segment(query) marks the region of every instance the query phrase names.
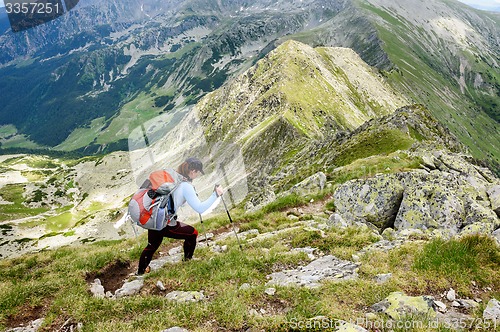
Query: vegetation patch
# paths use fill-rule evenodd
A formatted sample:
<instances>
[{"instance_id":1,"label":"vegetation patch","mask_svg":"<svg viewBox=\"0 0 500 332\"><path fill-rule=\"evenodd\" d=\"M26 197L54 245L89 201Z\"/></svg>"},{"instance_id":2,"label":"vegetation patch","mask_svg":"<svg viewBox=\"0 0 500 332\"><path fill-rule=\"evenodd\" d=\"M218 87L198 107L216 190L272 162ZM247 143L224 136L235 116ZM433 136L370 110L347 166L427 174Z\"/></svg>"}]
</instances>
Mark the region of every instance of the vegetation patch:
<instances>
[{"instance_id":1,"label":"vegetation patch","mask_svg":"<svg viewBox=\"0 0 500 332\"><path fill-rule=\"evenodd\" d=\"M437 278L445 278L450 281L452 287L468 294L472 280L480 286L493 286L497 289L500 289L500 252L498 247L492 238L475 235L447 241L440 239L434 240L426 244L423 249L415 258L413 269L420 273L426 273L426 277L430 279Z\"/></svg>"},{"instance_id":2,"label":"vegetation patch","mask_svg":"<svg viewBox=\"0 0 500 332\"><path fill-rule=\"evenodd\" d=\"M342 147L342 151L340 153L335 159L335 164L342 166L347 165L356 160L378 155L387 155L398 150L408 150L414 142L414 140L398 130L387 129L377 132L364 132L360 134L354 142Z\"/></svg>"}]
</instances>

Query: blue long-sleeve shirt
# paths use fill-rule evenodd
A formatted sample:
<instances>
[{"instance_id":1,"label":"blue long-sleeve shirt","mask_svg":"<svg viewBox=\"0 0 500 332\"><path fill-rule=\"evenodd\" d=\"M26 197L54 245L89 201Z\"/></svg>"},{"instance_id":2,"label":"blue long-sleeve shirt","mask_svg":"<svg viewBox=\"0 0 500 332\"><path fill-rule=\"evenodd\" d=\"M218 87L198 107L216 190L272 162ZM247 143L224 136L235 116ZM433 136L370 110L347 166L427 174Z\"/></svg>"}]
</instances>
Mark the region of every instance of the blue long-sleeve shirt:
<instances>
[{"instance_id":1,"label":"blue long-sleeve shirt","mask_svg":"<svg viewBox=\"0 0 500 332\"><path fill-rule=\"evenodd\" d=\"M190 207L194 209L198 213L203 213L212 206L212 205L217 199L217 195L214 191L209 198L202 202L198 197L192 184L188 182L183 182L173 191L172 195L174 203L174 208L176 212L183 205L187 202ZM173 219L168 225L172 226L176 225L176 221L175 224Z\"/></svg>"}]
</instances>

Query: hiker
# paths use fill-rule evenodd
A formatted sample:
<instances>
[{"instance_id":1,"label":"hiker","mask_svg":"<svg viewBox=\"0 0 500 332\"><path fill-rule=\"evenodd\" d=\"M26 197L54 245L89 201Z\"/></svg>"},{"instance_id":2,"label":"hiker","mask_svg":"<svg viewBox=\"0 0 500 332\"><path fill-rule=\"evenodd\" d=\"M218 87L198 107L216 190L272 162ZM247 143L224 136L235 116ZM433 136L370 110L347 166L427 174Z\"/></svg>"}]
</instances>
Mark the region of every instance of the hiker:
<instances>
[{"instance_id":1,"label":"hiker","mask_svg":"<svg viewBox=\"0 0 500 332\"><path fill-rule=\"evenodd\" d=\"M148 229L148 244L143 251L140 258L137 274L141 275L150 271L149 264L154 254L161 244L164 237L179 239L184 239L184 260L188 260L192 259L197 240L198 231L193 227L177 220L176 214L163 229L159 230ZM211 207L218 197L223 194L223 190L221 186L216 186L211 196L206 200L202 202L198 197L191 182L199 176L204 174L202 162L197 158L189 158L179 166L176 172L183 177L183 181L179 185L172 193L173 210L175 211L186 202L197 212L201 214Z\"/></svg>"}]
</instances>

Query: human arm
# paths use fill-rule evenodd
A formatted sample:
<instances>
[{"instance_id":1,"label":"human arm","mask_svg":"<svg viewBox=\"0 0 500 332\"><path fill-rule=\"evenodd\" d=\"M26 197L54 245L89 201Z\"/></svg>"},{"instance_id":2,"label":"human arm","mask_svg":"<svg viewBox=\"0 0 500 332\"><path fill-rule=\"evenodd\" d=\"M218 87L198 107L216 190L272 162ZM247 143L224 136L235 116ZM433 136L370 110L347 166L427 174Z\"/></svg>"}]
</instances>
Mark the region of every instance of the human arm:
<instances>
[{"instance_id":1,"label":"human arm","mask_svg":"<svg viewBox=\"0 0 500 332\"><path fill-rule=\"evenodd\" d=\"M215 190L210 197L204 201L201 201L198 197L192 185L188 183L183 183L184 186L183 189L184 198L188 204L190 206L198 213L203 213L212 206L212 205L217 199L218 195Z\"/></svg>"}]
</instances>

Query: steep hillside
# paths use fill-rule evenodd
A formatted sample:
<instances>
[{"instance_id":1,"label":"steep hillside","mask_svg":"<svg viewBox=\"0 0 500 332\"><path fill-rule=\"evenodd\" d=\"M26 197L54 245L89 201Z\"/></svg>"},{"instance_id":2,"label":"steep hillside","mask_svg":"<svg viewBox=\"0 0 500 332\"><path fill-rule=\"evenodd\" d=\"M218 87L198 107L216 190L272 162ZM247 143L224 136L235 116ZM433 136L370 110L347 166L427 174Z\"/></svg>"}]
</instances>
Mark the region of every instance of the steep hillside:
<instances>
[{"instance_id":1,"label":"steep hillside","mask_svg":"<svg viewBox=\"0 0 500 332\"><path fill-rule=\"evenodd\" d=\"M349 49L335 48L313 48L301 43L289 41L279 47L234 81L202 99L194 108L199 114L209 142L224 141L230 140L239 143L242 147L247 165L262 167L266 165L287 164L289 160L282 160L286 154L290 159L303 145L312 140L328 140L340 131L351 131L370 119L390 113L407 102L405 98L392 89L379 74L360 59L358 55Z\"/></svg>"},{"instance_id":2,"label":"steep hillside","mask_svg":"<svg viewBox=\"0 0 500 332\"><path fill-rule=\"evenodd\" d=\"M130 130L145 121L176 106L195 103L200 96L221 86L228 77L251 65L253 61L273 48L272 42L282 36L313 27L332 17L344 7L344 1L310 1L290 3L264 1L251 4L236 1L226 2L188 1L169 2L145 1L141 6L136 2L109 2L93 0L76 7L68 14L55 21L18 34L8 32L0 36L2 82L0 88L6 101L0 113L0 124L13 124L17 132L26 134L36 144L55 146L64 150L85 149L89 154L109 143L120 143L104 147L108 149L126 148L126 140ZM2 142L4 147L26 146L11 134ZM68 137L77 127L81 130Z\"/></svg>"},{"instance_id":3,"label":"steep hillside","mask_svg":"<svg viewBox=\"0 0 500 332\"><path fill-rule=\"evenodd\" d=\"M426 105L441 123L445 124L464 143L468 146L476 157L493 161L497 173L500 154L498 142L500 138L500 73L499 69L500 39L500 15L493 13L487 13L469 9L454 1L416 3L412 1L401 1L372 0L358 3L368 14L376 27L384 49L395 68L386 74L396 88L413 100Z\"/></svg>"}]
</instances>

